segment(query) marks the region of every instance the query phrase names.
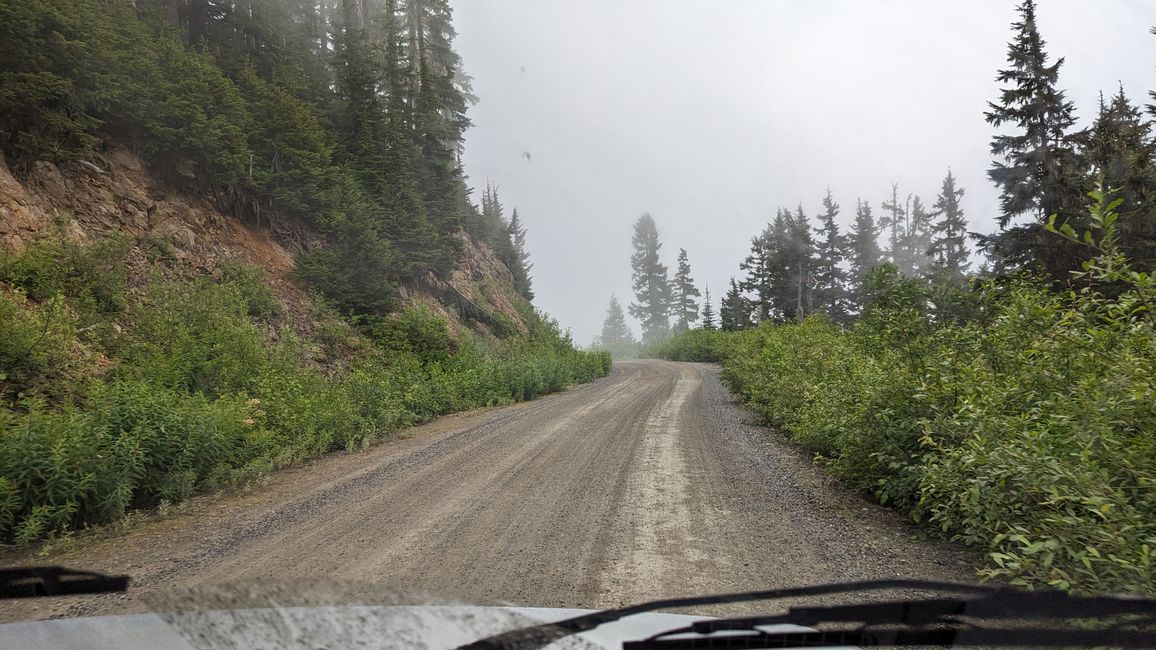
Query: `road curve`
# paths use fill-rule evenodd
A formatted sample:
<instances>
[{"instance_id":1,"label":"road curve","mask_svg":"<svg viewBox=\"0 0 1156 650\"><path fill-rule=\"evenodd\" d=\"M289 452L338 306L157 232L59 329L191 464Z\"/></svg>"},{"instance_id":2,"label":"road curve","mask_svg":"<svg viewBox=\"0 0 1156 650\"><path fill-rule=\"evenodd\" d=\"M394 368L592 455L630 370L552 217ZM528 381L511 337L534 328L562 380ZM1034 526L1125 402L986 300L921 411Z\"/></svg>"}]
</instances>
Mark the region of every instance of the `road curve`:
<instances>
[{"instance_id":1,"label":"road curve","mask_svg":"<svg viewBox=\"0 0 1156 650\"><path fill-rule=\"evenodd\" d=\"M973 581L975 558L954 545L925 541L897 516L845 490L774 433L752 424L753 416L731 401L711 365L639 361L618 363L608 378L533 402L449 417L405 432L395 440L361 452L328 456L313 464L284 471L245 493L199 498L177 513L98 540L87 540L34 561L133 575L137 592L242 581L359 581L449 595L478 602L503 602L526 606L602 608L668 596L896 576ZM132 611L142 607L136 597L114 597L0 605L0 620ZM9 553L4 566L31 561L30 557Z\"/></svg>"}]
</instances>

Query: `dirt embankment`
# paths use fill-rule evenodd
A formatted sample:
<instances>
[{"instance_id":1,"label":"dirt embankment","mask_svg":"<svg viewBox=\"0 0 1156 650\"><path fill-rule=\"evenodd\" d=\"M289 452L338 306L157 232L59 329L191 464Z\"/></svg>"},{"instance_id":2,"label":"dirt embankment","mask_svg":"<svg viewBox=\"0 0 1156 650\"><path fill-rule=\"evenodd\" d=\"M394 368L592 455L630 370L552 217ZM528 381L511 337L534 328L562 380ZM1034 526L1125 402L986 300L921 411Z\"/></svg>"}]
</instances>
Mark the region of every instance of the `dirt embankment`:
<instances>
[{"instance_id":1,"label":"dirt embankment","mask_svg":"<svg viewBox=\"0 0 1156 650\"><path fill-rule=\"evenodd\" d=\"M748 423L751 415L731 401L712 366L649 361L623 363L606 379L530 403L446 418L415 429L402 439L359 453L328 456L312 465L282 472L247 494L200 498L178 515L38 560L75 567L133 575L137 595L0 605L0 620L140 610L142 592L244 581L304 584L337 580L451 595L477 602L505 602L519 605L604 608L661 597L889 577L973 580L977 558L953 545L927 541L897 515L845 490L771 432ZM14 565L30 558L9 556L3 562Z\"/></svg>"},{"instance_id":2,"label":"dirt embankment","mask_svg":"<svg viewBox=\"0 0 1156 650\"><path fill-rule=\"evenodd\" d=\"M150 258L164 257L163 270L174 275L199 275L215 273L223 262L236 261L262 268L286 315L286 324L306 335L313 325L312 301L304 285L293 276L294 256L305 248L323 245L323 238L303 223L281 224L275 233L266 220L243 220L221 211L209 200L178 192L155 178L137 156L122 148L92 155L90 160L60 166L39 160L17 178L0 155L0 250L19 250L40 237L62 237L79 243L111 235L127 236L135 243L126 261L138 283L149 278ZM444 303L429 286L448 287L489 314L498 314L522 331L526 330L512 276L489 247L472 239L460 232L461 251L457 267L446 279L429 276L425 282L410 282L400 291L403 304L421 304L446 317L454 330L481 329L477 320L465 319L461 309Z\"/></svg>"}]
</instances>

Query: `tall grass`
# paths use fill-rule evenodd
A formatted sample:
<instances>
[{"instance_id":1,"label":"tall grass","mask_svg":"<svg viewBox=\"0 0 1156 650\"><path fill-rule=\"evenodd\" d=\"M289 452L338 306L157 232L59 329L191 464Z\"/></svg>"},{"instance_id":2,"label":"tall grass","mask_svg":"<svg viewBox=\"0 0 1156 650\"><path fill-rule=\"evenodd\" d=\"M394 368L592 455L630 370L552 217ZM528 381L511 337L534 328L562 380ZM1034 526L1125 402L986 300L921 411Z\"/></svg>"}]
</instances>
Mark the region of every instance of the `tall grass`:
<instances>
[{"instance_id":1,"label":"tall grass","mask_svg":"<svg viewBox=\"0 0 1156 650\"><path fill-rule=\"evenodd\" d=\"M41 242L22 255L0 258L0 463L0 540L25 544L55 533L116 520L129 509L182 500L195 493L246 481L283 466L331 451L362 448L401 428L453 411L529 399L607 374L609 355L579 352L553 322L535 313L527 336L495 341L451 337L445 323L427 311L414 309L380 320L357 333L331 315L315 339L304 340L276 326L277 302L257 271L230 265L216 278L151 281L140 295L129 294L122 264L104 243L93 246ZM324 352L335 334L361 346L351 360L335 364ZM99 257L90 255L94 247L107 251Z\"/></svg>"},{"instance_id":2,"label":"tall grass","mask_svg":"<svg viewBox=\"0 0 1156 650\"><path fill-rule=\"evenodd\" d=\"M1156 328L1151 310L1156 304L1156 284L1148 274L1132 271L1113 246L1110 212L1101 202L1091 215L1100 228L1099 252L1089 263L1082 290L1058 291L1028 278L983 284L944 305L944 289L882 269L874 277L873 303L853 327L843 329L816 315L800 323L762 325L754 330L708 337L723 362L723 379L753 410L818 456L834 473L935 530L986 550L991 561L981 572L1025 585L1043 585L1086 591L1156 592ZM707 334L668 343L664 350L673 357L699 348Z\"/></svg>"}]
</instances>

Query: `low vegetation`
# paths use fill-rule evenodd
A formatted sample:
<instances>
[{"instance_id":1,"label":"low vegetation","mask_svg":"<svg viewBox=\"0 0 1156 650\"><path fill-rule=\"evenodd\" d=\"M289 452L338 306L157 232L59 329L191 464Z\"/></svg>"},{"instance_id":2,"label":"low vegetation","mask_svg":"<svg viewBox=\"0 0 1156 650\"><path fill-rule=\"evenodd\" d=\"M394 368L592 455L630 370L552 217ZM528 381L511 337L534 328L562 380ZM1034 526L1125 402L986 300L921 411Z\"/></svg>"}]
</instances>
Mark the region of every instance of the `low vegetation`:
<instances>
[{"instance_id":1,"label":"low vegetation","mask_svg":"<svg viewBox=\"0 0 1156 650\"><path fill-rule=\"evenodd\" d=\"M527 335L495 340L468 335L452 337L446 323L429 311L415 307L390 316L359 319L354 327L319 305L313 334L301 338L280 323L278 303L259 270L237 265L226 267L216 277L165 279L157 267L146 285L130 291L124 257L129 246L119 239L84 245L43 239L20 254L0 254L0 406L0 540L23 544L65 531L116 520L130 509L177 502L195 493L247 481L281 467L331 451L362 448L401 428L453 411L529 399L607 374L609 355L577 351L555 322L532 312Z\"/></svg>"},{"instance_id":2,"label":"low vegetation","mask_svg":"<svg viewBox=\"0 0 1156 650\"><path fill-rule=\"evenodd\" d=\"M1101 200L1090 216L1100 250L1079 278L1083 288L1063 291L1029 277L982 283L968 289L898 275L891 266L877 269L870 280L870 303L854 325L840 327L821 315L737 332L691 331L655 348L656 355L680 360L722 360L724 381L768 422L811 451L836 474L941 533L988 550L990 562L982 574L1022 584L1091 591L1156 592L1156 371L1156 335L1151 310L1156 301L1156 283L1150 275L1132 271L1115 243L1115 216Z\"/></svg>"}]
</instances>

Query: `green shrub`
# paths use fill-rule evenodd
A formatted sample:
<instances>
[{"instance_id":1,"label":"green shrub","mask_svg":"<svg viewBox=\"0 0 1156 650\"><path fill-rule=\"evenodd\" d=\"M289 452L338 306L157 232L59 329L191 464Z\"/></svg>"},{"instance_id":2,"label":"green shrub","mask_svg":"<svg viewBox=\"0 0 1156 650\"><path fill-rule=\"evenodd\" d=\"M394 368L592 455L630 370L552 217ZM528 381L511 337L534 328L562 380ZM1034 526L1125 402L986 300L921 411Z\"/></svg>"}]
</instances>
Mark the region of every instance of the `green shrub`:
<instances>
[{"instance_id":1,"label":"green shrub","mask_svg":"<svg viewBox=\"0 0 1156 650\"><path fill-rule=\"evenodd\" d=\"M721 361L720 346L728 333L716 330L693 329L678 334L665 341L655 344L643 349L641 355L676 361L715 362Z\"/></svg>"},{"instance_id":2,"label":"green shrub","mask_svg":"<svg viewBox=\"0 0 1156 650\"><path fill-rule=\"evenodd\" d=\"M942 304L942 296L955 294L883 269L873 274L871 304L855 325L846 331L813 316L800 323L762 326L733 335L723 347L723 380L764 418L825 459L834 473L946 534L987 550L992 562L982 573L1025 585L1045 585L1075 590L1156 593L1152 551L1156 546L1156 334L1151 308L1156 301L1156 280L1130 269L1116 251L1102 202L1091 215L1103 232L1099 255L1086 265L1086 289L1059 293L1025 279L979 286L956 305ZM1098 286L1111 288L1109 297L1098 292Z\"/></svg>"}]
</instances>

